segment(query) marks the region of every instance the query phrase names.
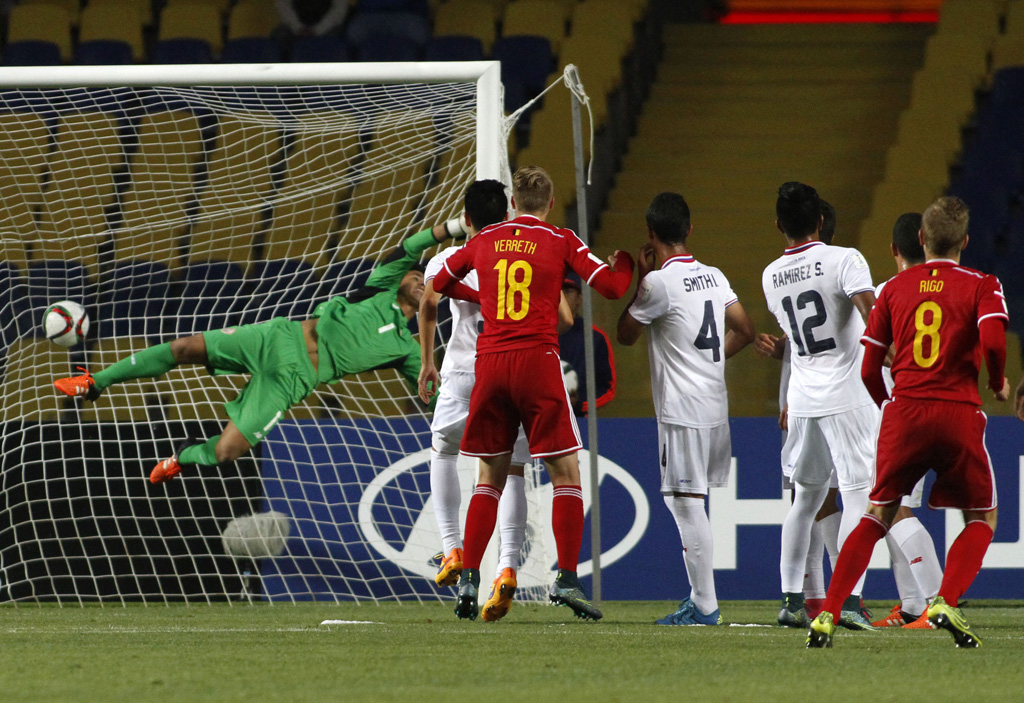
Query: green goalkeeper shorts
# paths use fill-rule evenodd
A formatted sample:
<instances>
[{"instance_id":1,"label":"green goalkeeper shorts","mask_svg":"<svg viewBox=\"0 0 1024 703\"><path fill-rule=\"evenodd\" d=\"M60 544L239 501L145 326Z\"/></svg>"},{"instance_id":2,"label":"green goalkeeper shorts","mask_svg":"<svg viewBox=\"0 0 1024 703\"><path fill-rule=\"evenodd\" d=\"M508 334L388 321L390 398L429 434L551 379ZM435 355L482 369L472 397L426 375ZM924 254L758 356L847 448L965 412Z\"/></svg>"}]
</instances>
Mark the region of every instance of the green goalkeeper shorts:
<instances>
[{"instance_id":1,"label":"green goalkeeper shorts","mask_svg":"<svg viewBox=\"0 0 1024 703\"><path fill-rule=\"evenodd\" d=\"M283 318L275 318L267 322L204 332L209 372L214 375L251 373L250 380L235 399L225 404L227 414L251 445L258 445L291 406L300 402L313 392L318 382L317 375L309 356L303 334L301 323Z\"/></svg>"}]
</instances>

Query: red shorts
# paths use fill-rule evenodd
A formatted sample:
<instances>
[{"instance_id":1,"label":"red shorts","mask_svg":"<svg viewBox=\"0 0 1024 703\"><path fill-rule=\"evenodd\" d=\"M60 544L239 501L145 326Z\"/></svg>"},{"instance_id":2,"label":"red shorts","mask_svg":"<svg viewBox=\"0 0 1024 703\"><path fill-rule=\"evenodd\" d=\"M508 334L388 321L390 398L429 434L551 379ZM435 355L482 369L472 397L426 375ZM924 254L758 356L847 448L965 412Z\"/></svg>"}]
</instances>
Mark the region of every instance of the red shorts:
<instances>
[{"instance_id":1,"label":"red shorts","mask_svg":"<svg viewBox=\"0 0 1024 703\"><path fill-rule=\"evenodd\" d=\"M984 436L987 418L981 410L971 404L898 397L883 405L876 455L874 484L870 496L870 502L880 505L891 504L910 494L918 480L931 468L938 476L929 495L929 507L984 511L996 508L996 488L991 462L984 443Z\"/></svg>"},{"instance_id":2,"label":"red shorts","mask_svg":"<svg viewBox=\"0 0 1024 703\"><path fill-rule=\"evenodd\" d=\"M521 423L527 436L531 455L538 458L564 455L582 448L580 436L564 385L559 354L548 346L529 349L479 354L476 360L476 382L471 393L469 413L461 445L462 453L472 456L496 456L511 452Z\"/></svg>"}]
</instances>

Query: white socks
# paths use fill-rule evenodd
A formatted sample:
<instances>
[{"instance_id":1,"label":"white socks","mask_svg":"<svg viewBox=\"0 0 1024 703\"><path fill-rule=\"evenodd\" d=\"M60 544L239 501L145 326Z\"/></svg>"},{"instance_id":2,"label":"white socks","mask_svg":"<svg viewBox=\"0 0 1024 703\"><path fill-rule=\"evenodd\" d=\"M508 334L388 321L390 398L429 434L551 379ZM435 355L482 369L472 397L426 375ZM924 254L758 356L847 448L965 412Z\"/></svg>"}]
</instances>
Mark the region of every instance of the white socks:
<instances>
[{"instance_id":1,"label":"white socks","mask_svg":"<svg viewBox=\"0 0 1024 703\"><path fill-rule=\"evenodd\" d=\"M943 573L938 561L932 538L923 525L916 517L908 517L897 522L890 530L889 534L895 540L904 556L922 597L929 602L937 593L942 581Z\"/></svg>"},{"instance_id":2,"label":"white socks","mask_svg":"<svg viewBox=\"0 0 1024 703\"><path fill-rule=\"evenodd\" d=\"M442 541L442 546L445 556L453 549L463 547L460 524L461 489L457 470L458 454L443 454L431 448L430 481L432 505Z\"/></svg>"},{"instance_id":3,"label":"white socks","mask_svg":"<svg viewBox=\"0 0 1024 703\"><path fill-rule=\"evenodd\" d=\"M829 556L831 569L834 572L838 559L839 553L839 533L842 516L842 512L838 511L820 520L816 523L821 532L825 548Z\"/></svg>"},{"instance_id":4,"label":"white socks","mask_svg":"<svg viewBox=\"0 0 1024 703\"><path fill-rule=\"evenodd\" d=\"M823 560L825 549L819 522L815 521L812 526L804 576L803 591L805 599L823 599L826 594L824 579Z\"/></svg>"},{"instance_id":5,"label":"white socks","mask_svg":"<svg viewBox=\"0 0 1024 703\"><path fill-rule=\"evenodd\" d=\"M511 474L507 476L505 487L498 506L498 522L500 533L500 553L496 576L500 576L501 572L504 568L518 569L520 556L525 538L525 528L528 510L524 477Z\"/></svg>"},{"instance_id":6,"label":"white socks","mask_svg":"<svg viewBox=\"0 0 1024 703\"><path fill-rule=\"evenodd\" d=\"M713 542L710 524L704 505L704 499L678 496L664 496L664 501L675 519L682 543L684 561L691 588L690 598L702 613L709 614L718 609L718 604L714 581L713 560Z\"/></svg>"},{"instance_id":7,"label":"white socks","mask_svg":"<svg viewBox=\"0 0 1024 703\"><path fill-rule=\"evenodd\" d=\"M811 531L815 521L815 517L823 502L828 491L828 484L809 488L795 482L793 502L783 524L781 546L780 572L782 593L798 593L802 591L811 538Z\"/></svg>"},{"instance_id":8,"label":"white socks","mask_svg":"<svg viewBox=\"0 0 1024 703\"><path fill-rule=\"evenodd\" d=\"M870 488L840 492L843 506L839 534L839 545L840 550L849 534L855 529L865 515L869 501ZM866 574L866 570L860 577L851 594L859 597L862 593Z\"/></svg>"}]
</instances>

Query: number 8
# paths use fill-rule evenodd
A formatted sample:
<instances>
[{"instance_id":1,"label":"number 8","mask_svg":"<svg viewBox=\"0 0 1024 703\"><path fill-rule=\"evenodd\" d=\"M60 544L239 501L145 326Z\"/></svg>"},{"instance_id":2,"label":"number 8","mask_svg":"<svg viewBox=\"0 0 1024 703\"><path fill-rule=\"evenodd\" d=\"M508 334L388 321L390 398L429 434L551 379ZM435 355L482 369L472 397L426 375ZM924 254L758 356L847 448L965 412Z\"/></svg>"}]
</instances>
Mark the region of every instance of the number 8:
<instances>
[{"instance_id":1,"label":"number 8","mask_svg":"<svg viewBox=\"0 0 1024 703\"><path fill-rule=\"evenodd\" d=\"M942 310L936 302L927 301L919 305L915 312L915 322L916 332L913 345L913 353L915 362L922 368L929 368L935 364L939 356L940 337L939 330L942 319ZM929 353L925 357L924 350L924 338L929 339ZM927 312L932 312L932 318L930 324L925 324L925 316Z\"/></svg>"}]
</instances>

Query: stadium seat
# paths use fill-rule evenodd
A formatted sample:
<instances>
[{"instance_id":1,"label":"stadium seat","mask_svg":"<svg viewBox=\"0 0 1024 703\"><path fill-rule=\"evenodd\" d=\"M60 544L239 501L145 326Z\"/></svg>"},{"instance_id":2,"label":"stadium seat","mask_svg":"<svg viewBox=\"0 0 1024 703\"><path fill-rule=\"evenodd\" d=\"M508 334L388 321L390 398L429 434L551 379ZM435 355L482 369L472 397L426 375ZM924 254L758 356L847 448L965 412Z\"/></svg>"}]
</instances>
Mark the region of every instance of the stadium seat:
<instances>
[{"instance_id":1,"label":"stadium seat","mask_svg":"<svg viewBox=\"0 0 1024 703\"><path fill-rule=\"evenodd\" d=\"M941 6L936 33L938 35L956 34L976 36L991 39L999 32L1000 15L1001 9L994 0L946 0Z\"/></svg>"},{"instance_id":2,"label":"stadium seat","mask_svg":"<svg viewBox=\"0 0 1024 703\"><path fill-rule=\"evenodd\" d=\"M428 44L424 56L424 61L477 61L485 59L482 41L476 37L452 35L452 36L435 37Z\"/></svg>"},{"instance_id":3,"label":"stadium seat","mask_svg":"<svg viewBox=\"0 0 1024 703\"><path fill-rule=\"evenodd\" d=\"M75 47L73 61L74 65L129 65L135 62L132 48L128 43L121 41L99 40L79 42Z\"/></svg>"},{"instance_id":4,"label":"stadium seat","mask_svg":"<svg viewBox=\"0 0 1024 703\"><path fill-rule=\"evenodd\" d=\"M449 0L437 8L435 18L434 37L469 36L478 39L481 43L485 54L489 53L495 40L497 23L503 11L503 4L485 0Z\"/></svg>"},{"instance_id":5,"label":"stadium seat","mask_svg":"<svg viewBox=\"0 0 1024 703\"><path fill-rule=\"evenodd\" d=\"M231 6L231 0L166 0L166 5L205 5L214 8L218 12L221 17L226 17Z\"/></svg>"},{"instance_id":6,"label":"stadium seat","mask_svg":"<svg viewBox=\"0 0 1024 703\"><path fill-rule=\"evenodd\" d=\"M138 147L129 161L130 180L127 189L122 195L121 209L123 226L114 230L114 259L119 260L146 260L174 268L178 263L180 239L188 229L188 209L195 199L195 172L204 155L204 140L199 118L191 112L184 110L154 112L143 115L138 126Z\"/></svg>"},{"instance_id":7,"label":"stadium seat","mask_svg":"<svg viewBox=\"0 0 1024 703\"><path fill-rule=\"evenodd\" d=\"M170 39L156 42L153 51L153 64L204 64L213 62L213 54L209 43L204 40L196 39Z\"/></svg>"},{"instance_id":8,"label":"stadium seat","mask_svg":"<svg viewBox=\"0 0 1024 703\"><path fill-rule=\"evenodd\" d=\"M256 233L264 227L264 215L270 215L270 193L273 187L273 167L284 157L276 119L269 115L259 121L257 113L250 113L243 118L224 115L220 116L218 134L214 149L209 158L207 182L199 198L199 212L191 233L189 261L223 260L235 262L246 269L252 258L252 246Z\"/></svg>"},{"instance_id":9,"label":"stadium seat","mask_svg":"<svg viewBox=\"0 0 1024 703\"><path fill-rule=\"evenodd\" d=\"M126 1L119 4L111 2L98 5L89 5L82 11L79 42L88 42L102 40L124 42L132 48L132 58L136 61L142 61L145 57L142 28L142 23L134 4Z\"/></svg>"},{"instance_id":10,"label":"stadium seat","mask_svg":"<svg viewBox=\"0 0 1024 703\"><path fill-rule=\"evenodd\" d=\"M28 298L28 284L18 268L3 258L0 262L0 375L2 375L3 359L7 348L19 337L31 334L36 323L32 316ZM4 254L7 254L7 247L4 247Z\"/></svg>"},{"instance_id":11,"label":"stadium seat","mask_svg":"<svg viewBox=\"0 0 1024 703\"><path fill-rule=\"evenodd\" d=\"M238 324L241 319L240 313L244 303L242 292L244 280L241 268L237 265L226 261L211 261L192 264L183 269L181 280L177 286L172 287L172 296L177 289L176 299L179 303L176 317L168 319L164 329L177 335L194 334L213 329L219 329Z\"/></svg>"},{"instance_id":12,"label":"stadium seat","mask_svg":"<svg viewBox=\"0 0 1024 703\"><path fill-rule=\"evenodd\" d=\"M100 294L97 319L94 323L95 336L106 337L137 336L157 337L162 333L164 316L170 317L179 311L179 302L170 296L170 273L165 265L149 261L129 261L116 263Z\"/></svg>"},{"instance_id":13,"label":"stadium seat","mask_svg":"<svg viewBox=\"0 0 1024 703\"><path fill-rule=\"evenodd\" d=\"M221 57L222 63L276 63L281 61L281 48L276 40L268 37L247 36L228 40L225 44Z\"/></svg>"},{"instance_id":14,"label":"stadium seat","mask_svg":"<svg viewBox=\"0 0 1024 703\"><path fill-rule=\"evenodd\" d=\"M358 10L361 12L414 12L425 16L429 14L429 7L426 0L360 0L358 4Z\"/></svg>"},{"instance_id":15,"label":"stadium seat","mask_svg":"<svg viewBox=\"0 0 1024 703\"><path fill-rule=\"evenodd\" d=\"M147 422L149 418L149 406L156 403L156 387L151 379L138 379L112 385L105 389L101 401L94 403L82 403L80 413L83 422ZM121 336L114 338L100 339L90 345L86 353L89 369L104 368L137 352L145 350L151 343L146 337L136 336Z\"/></svg>"},{"instance_id":16,"label":"stadium seat","mask_svg":"<svg viewBox=\"0 0 1024 703\"><path fill-rule=\"evenodd\" d=\"M60 46L50 41L27 40L11 42L6 45L3 50L3 65L10 66L52 66L61 65L62 61Z\"/></svg>"},{"instance_id":17,"label":"stadium seat","mask_svg":"<svg viewBox=\"0 0 1024 703\"><path fill-rule=\"evenodd\" d=\"M344 296L364 286L375 264L372 259L364 258L339 259L328 267L320 281L313 301L315 305L336 296Z\"/></svg>"},{"instance_id":18,"label":"stadium seat","mask_svg":"<svg viewBox=\"0 0 1024 703\"><path fill-rule=\"evenodd\" d=\"M191 39L205 41L209 46L212 54L217 55L222 48L221 21L221 11L213 4L191 3L171 4L165 7L161 14L157 39L161 42L172 40Z\"/></svg>"},{"instance_id":19,"label":"stadium seat","mask_svg":"<svg viewBox=\"0 0 1024 703\"><path fill-rule=\"evenodd\" d=\"M52 384L56 378L76 374L75 367L85 365L85 356L80 349L62 349L43 339L22 338L14 342L7 351L4 379L4 401L0 406L0 422L53 422L58 420L69 403L69 399L57 393Z\"/></svg>"},{"instance_id":20,"label":"stadium seat","mask_svg":"<svg viewBox=\"0 0 1024 703\"><path fill-rule=\"evenodd\" d=\"M63 113L57 121L56 143L49 157L50 177L43 190L43 205L38 223L38 231L43 241L39 244L40 256L33 253L33 258L78 258L89 268L94 270L98 262L98 248L106 239L107 223L106 210L115 200L114 172L124 165L125 156L120 137L121 124L119 114L92 110Z\"/></svg>"},{"instance_id":21,"label":"stadium seat","mask_svg":"<svg viewBox=\"0 0 1024 703\"><path fill-rule=\"evenodd\" d=\"M81 5L80 0L22 0L17 4L26 5L45 5L56 6L62 8L67 12L71 22L71 25L77 27L80 19Z\"/></svg>"},{"instance_id":22,"label":"stadium seat","mask_svg":"<svg viewBox=\"0 0 1024 703\"><path fill-rule=\"evenodd\" d=\"M401 37L419 50L423 48L432 35L429 20L424 16L415 12L398 12L361 12L350 21L345 31L345 38L348 44L357 51L367 42L380 36Z\"/></svg>"},{"instance_id":23,"label":"stadium seat","mask_svg":"<svg viewBox=\"0 0 1024 703\"><path fill-rule=\"evenodd\" d=\"M357 48L356 55L357 61L364 62L408 62L417 61L420 56L420 47L410 42L405 36L391 35L374 35L371 40L365 41Z\"/></svg>"},{"instance_id":24,"label":"stadium seat","mask_svg":"<svg viewBox=\"0 0 1024 703\"><path fill-rule=\"evenodd\" d=\"M279 316L295 319L304 319L310 317L314 306L313 299L318 285L312 266L303 260L278 259L258 263L254 268L255 278L248 287L245 306L242 312L243 323L263 322Z\"/></svg>"},{"instance_id":25,"label":"stadium seat","mask_svg":"<svg viewBox=\"0 0 1024 703\"><path fill-rule=\"evenodd\" d=\"M38 41L50 42L59 46L61 61L68 62L72 56L71 27L72 20L66 8L57 5L41 4L14 5L8 17L8 25L7 42Z\"/></svg>"},{"instance_id":26,"label":"stadium seat","mask_svg":"<svg viewBox=\"0 0 1024 703\"><path fill-rule=\"evenodd\" d=\"M39 316L49 304L62 300L73 300L83 305L90 313L94 313L93 308L96 289L85 267L75 260L43 260L30 263L26 273L28 303L34 315Z\"/></svg>"},{"instance_id":27,"label":"stadium seat","mask_svg":"<svg viewBox=\"0 0 1024 703\"><path fill-rule=\"evenodd\" d=\"M273 5L251 0L244 0L231 9L228 26L228 40L234 40L242 38L254 37L269 38L280 22Z\"/></svg>"},{"instance_id":28,"label":"stadium seat","mask_svg":"<svg viewBox=\"0 0 1024 703\"><path fill-rule=\"evenodd\" d=\"M0 213L5 231L18 233L21 237L36 236L35 211L42 205L42 178L47 166L47 156L50 146L50 130L42 115L26 112L0 112L0 131L7 137L0 141Z\"/></svg>"},{"instance_id":29,"label":"stadium seat","mask_svg":"<svg viewBox=\"0 0 1024 703\"><path fill-rule=\"evenodd\" d=\"M156 392L162 401L165 416L169 421L215 420L225 424L229 419L223 407L225 403L235 398L247 381L246 376L236 375L210 376L202 366L184 365L173 369L165 375L153 381Z\"/></svg>"},{"instance_id":30,"label":"stadium seat","mask_svg":"<svg viewBox=\"0 0 1024 703\"><path fill-rule=\"evenodd\" d=\"M149 0L88 0L88 5L94 7L108 4L121 5L127 3L133 6L140 21L144 27L152 27L154 23L153 3Z\"/></svg>"},{"instance_id":31,"label":"stadium seat","mask_svg":"<svg viewBox=\"0 0 1024 703\"><path fill-rule=\"evenodd\" d=\"M566 32L566 18L565 5L558 0L516 0L505 7L502 29L503 38L523 36L539 36L549 40L551 53L557 55Z\"/></svg>"},{"instance_id":32,"label":"stadium seat","mask_svg":"<svg viewBox=\"0 0 1024 703\"><path fill-rule=\"evenodd\" d=\"M548 77L554 68L554 59L551 45L546 38L539 36L511 36L500 39L495 43L492 58L501 62L502 82L506 88L506 110L510 112L518 108L527 101L540 94L546 86Z\"/></svg>"},{"instance_id":33,"label":"stadium seat","mask_svg":"<svg viewBox=\"0 0 1024 703\"><path fill-rule=\"evenodd\" d=\"M293 42L291 50L291 61L300 63L327 62L346 62L350 60L350 54L348 46L341 37L333 36L324 36L316 37L299 37Z\"/></svg>"}]
</instances>

